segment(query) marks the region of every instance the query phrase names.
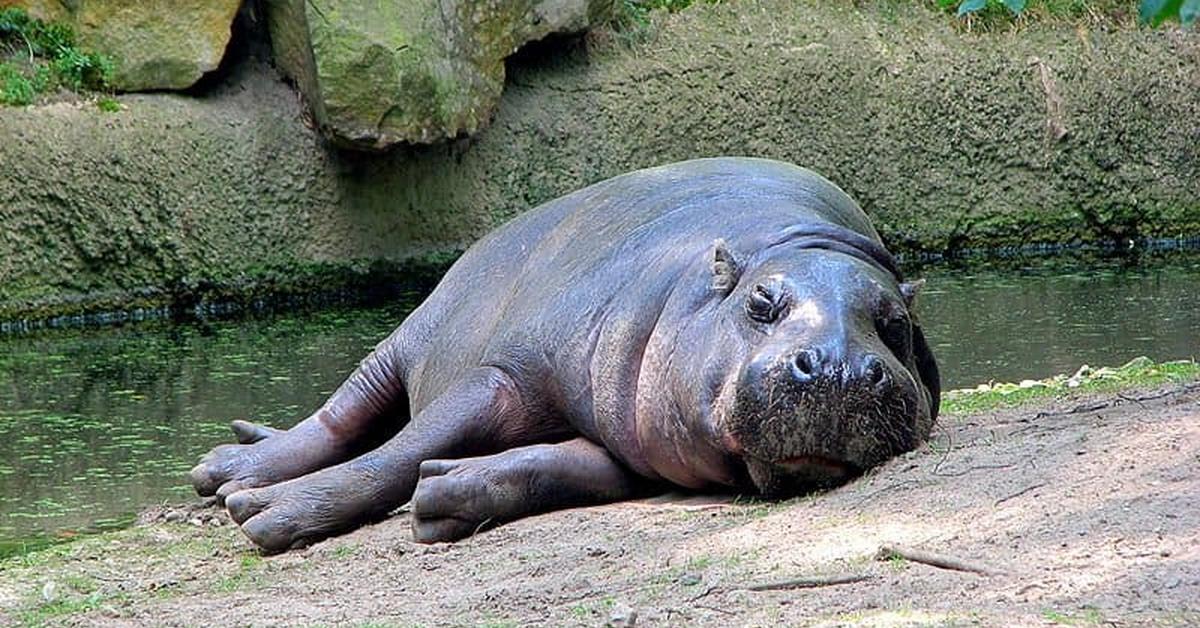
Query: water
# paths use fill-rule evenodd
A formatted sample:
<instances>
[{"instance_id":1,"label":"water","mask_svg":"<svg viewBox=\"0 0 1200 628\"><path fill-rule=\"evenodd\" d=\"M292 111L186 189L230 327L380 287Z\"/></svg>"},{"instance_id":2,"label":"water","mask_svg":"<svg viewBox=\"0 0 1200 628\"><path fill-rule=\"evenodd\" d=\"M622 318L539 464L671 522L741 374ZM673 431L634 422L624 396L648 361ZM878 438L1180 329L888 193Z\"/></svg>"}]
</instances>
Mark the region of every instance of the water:
<instances>
[{"instance_id":1,"label":"water","mask_svg":"<svg viewBox=\"0 0 1200 628\"><path fill-rule=\"evenodd\" d=\"M916 274L927 279L926 288L918 298L917 312L940 365L945 390L968 387L987 381L1012 382L1072 372L1081 365L1116 366L1143 355L1159 361L1200 358L1200 252L1161 254L1132 265L1129 259L1076 259L1065 268L1062 259L1040 258L1010 261L986 270L965 271L935 266Z\"/></svg>"},{"instance_id":2,"label":"water","mask_svg":"<svg viewBox=\"0 0 1200 628\"><path fill-rule=\"evenodd\" d=\"M388 308L317 313L301 317L218 322L202 325L145 324L131 327L50 332L30 336L0 337L0 556L78 532L124 525L142 508L166 500L182 500L193 496L185 475L199 455L217 443L230 441L228 420L241 417L287 427L319 405L364 355L404 317L404 306Z\"/></svg>"},{"instance_id":3,"label":"water","mask_svg":"<svg viewBox=\"0 0 1200 628\"><path fill-rule=\"evenodd\" d=\"M192 498L185 475L201 453L231 438L226 425L231 418L250 418L285 428L318 406L367 352L403 318L407 305L313 313L304 316L180 325L166 323L0 337L0 555L89 530L126 524L138 510L154 503ZM919 312L942 368L945 388L967 387L988 380L1013 381L1075 370L1080 364L1117 365L1141 354L1160 360L1200 357L1200 254L1188 254L1130 267L1119 261L1083 261L1064 269L1060 262L1012 261L993 271L930 267L917 273L929 282L919 301Z\"/></svg>"}]
</instances>

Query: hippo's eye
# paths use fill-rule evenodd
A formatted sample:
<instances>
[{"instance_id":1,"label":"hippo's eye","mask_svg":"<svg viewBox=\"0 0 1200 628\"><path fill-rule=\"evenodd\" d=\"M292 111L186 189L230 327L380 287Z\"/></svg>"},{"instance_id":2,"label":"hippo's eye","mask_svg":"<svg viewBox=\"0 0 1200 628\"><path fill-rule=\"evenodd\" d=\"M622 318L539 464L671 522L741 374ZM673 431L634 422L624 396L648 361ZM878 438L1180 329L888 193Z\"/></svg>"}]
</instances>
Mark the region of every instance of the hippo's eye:
<instances>
[{"instance_id":1,"label":"hippo's eye","mask_svg":"<svg viewBox=\"0 0 1200 628\"><path fill-rule=\"evenodd\" d=\"M897 357L904 359L911 350L911 324L907 317L902 315L885 318L877 323L877 330L882 340L893 352Z\"/></svg>"},{"instance_id":2,"label":"hippo's eye","mask_svg":"<svg viewBox=\"0 0 1200 628\"><path fill-rule=\"evenodd\" d=\"M785 305L785 296L783 290L778 286L766 284L758 284L751 291L747 299L745 307L747 314L752 320L762 323L772 323L778 318Z\"/></svg>"}]
</instances>

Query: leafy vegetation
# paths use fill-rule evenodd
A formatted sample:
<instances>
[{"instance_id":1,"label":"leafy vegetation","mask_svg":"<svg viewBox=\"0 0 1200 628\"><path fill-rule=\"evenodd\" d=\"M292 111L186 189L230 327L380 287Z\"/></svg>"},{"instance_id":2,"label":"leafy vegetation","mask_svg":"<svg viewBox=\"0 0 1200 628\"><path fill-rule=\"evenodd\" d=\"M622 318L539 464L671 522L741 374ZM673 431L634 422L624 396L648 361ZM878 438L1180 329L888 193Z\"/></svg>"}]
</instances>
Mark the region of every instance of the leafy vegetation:
<instances>
[{"instance_id":1,"label":"leafy vegetation","mask_svg":"<svg viewBox=\"0 0 1200 628\"><path fill-rule=\"evenodd\" d=\"M965 19L976 16L986 21L1009 20L1033 13L1043 16L1059 18L1075 18L1088 15L1121 15L1131 10L1126 3L1109 0L933 0L941 10L954 12L957 17ZM1175 20L1186 26L1192 26L1200 14L1200 0L1141 0L1138 15L1141 22L1156 26L1168 20Z\"/></svg>"},{"instance_id":2,"label":"leafy vegetation","mask_svg":"<svg viewBox=\"0 0 1200 628\"><path fill-rule=\"evenodd\" d=\"M1139 12L1139 17L1142 22L1156 26L1168 20L1177 20L1186 27L1192 26L1200 15L1200 0L1142 0Z\"/></svg>"},{"instance_id":3,"label":"leafy vegetation","mask_svg":"<svg viewBox=\"0 0 1200 628\"><path fill-rule=\"evenodd\" d=\"M111 97L106 96L98 99L96 103L97 108L106 113L114 113L121 110L121 105L117 100Z\"/></svg>"},{"instance_id":4,"label":"leafy vegetation","mask_svg":"<svg viewBox=\"0 0 1200 628\"><path fill-rule=\"evenodd\" d=\"M29 105L39 95L61 87L75 91L101 91L107 89L111 82L114 70L113 61L105 55L81 50L76 43L74 32L66 25L50 23L31 17L20 8L0 9L0 105Z\"/></svg>"}]
</instances>

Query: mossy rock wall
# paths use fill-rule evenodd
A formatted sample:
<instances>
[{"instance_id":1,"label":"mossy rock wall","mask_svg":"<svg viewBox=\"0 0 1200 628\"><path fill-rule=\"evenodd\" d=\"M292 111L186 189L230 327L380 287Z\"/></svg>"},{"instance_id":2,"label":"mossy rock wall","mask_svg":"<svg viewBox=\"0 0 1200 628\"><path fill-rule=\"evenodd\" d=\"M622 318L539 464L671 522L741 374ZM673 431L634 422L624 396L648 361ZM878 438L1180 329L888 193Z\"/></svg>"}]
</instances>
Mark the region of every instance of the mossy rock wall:
<instances>
[{"instance_id":1,"label":"mossy rock wall","mask_svg":"<svg viewBox=\"0 0 1200 628\"><path fill-rule=\"evenodd\" d=\"M315 120L333 142L350 149L381 150L400 142L429 143L476 132L488 122L499 100L505 77L504 59L526 43L554 34L582 32L595 23L611 21L615 0L508 0L500 3L476 0L409 0L387 3L352 0L265 0L276 63L295 82L311 106Z\"/></svg>"},{"instance_id":2,"label":"mossy rock wall","mask_svg":"<svg viewBox=\"0 0 1200 628\"><path fill-rule=\"evenodd\" d=\"M412 259L461 248L509 217L548 199L627 170L681 159L726 154L779 158L819 170L860 201L895 251L913 253L980 247L1200 235L1200 35L1175 31L1032 26L1015 33L963 34L944 17L916 7L855 8L814 2L746 0L656 17L650 27L631 33L594 32L585 41L542 46L509 61L507 85L492 126L471 140L400 149L383 156L345 154L322 144L290 89L250 62L217 92L199 98L163 95L124 97L122 112L106 115L87 105L61 104L3 112L0 121L0 318L161 302L197 290L236 292L323 285Z\"/></svg>"}]
</instances>

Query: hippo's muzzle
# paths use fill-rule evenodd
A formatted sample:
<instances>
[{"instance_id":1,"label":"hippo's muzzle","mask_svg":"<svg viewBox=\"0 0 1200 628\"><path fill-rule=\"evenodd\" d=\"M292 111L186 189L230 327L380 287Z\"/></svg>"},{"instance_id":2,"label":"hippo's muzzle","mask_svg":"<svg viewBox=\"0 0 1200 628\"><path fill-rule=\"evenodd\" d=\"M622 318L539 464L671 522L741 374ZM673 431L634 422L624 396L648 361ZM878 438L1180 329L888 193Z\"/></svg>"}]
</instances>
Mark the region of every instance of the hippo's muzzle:
<instances>
[{"instance_id":1,"label":"hippo's muzzle","mask_svg":"<svg viewBox=\"0 0 1200 628\"><path fill-rule=\"evenodd\" d=\"M917 443L920 406L915 381L893 356L867 350L839 354L822 347L807 347L797 351L752 361L744 369L733 411L727 416L725 429L745 463L751 481L762 494L780 496L840 485L896 454L913 449Z\"/></svg>"}]
</instances>

